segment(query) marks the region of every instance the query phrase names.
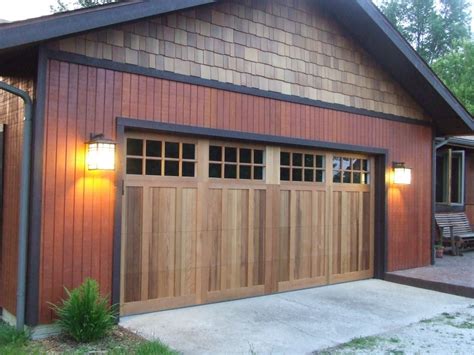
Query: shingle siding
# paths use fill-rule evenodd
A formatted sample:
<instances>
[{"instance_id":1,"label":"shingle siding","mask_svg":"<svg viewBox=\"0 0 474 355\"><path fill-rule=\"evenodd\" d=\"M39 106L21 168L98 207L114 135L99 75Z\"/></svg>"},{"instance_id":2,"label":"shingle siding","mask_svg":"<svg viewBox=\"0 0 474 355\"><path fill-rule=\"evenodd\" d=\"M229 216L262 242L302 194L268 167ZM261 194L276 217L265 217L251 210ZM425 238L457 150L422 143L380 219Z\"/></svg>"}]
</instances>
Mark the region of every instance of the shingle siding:
<instances>
[{"instance_id":1,"label":"shingle siding","mask_svg":"<svg viewBox=\"0 0 474 355\"><path fill-rule=\"evenodd\" d=\"M428 119L423 111L392 77L363 50L337 22L319 8L315 2L307 0L291 1L266 0L262 1L225 1L203 7L162 16L148 20L61 40L51 44L52 48L83 55L220 81L364 109L419 119Z\"/></svg>"}]
</instances>

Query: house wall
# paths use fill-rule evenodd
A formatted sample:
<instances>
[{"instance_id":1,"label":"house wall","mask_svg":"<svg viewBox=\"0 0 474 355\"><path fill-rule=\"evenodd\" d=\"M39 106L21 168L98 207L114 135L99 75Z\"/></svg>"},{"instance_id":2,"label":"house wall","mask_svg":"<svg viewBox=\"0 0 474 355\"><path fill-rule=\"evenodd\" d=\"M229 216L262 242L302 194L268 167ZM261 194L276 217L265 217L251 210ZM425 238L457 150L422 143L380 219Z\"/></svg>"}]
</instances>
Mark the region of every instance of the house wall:
<instances>
[{"instance_id":1,"label":"house wall","mask_svg":"<svg viewBox=\"0 0 474 355\"><path fill-rule=\"evenodd\" d=\"M19 205L19 193L21 168L20 167L22 152L24 107L22 99L0 89L0 123L5 124L4 143L3 198L3 210L0 240L0 306L15 315L16 302L17 270ZM34 95L34 82L29 78L0 77L0 81L4 81L29 93L32 98Z\"/></svg>"},{"instance_id":2,"label":"house wall","mask_svg":"<svg viewBox=\"0 0 474 355\"><path fill-rule=\"evenodd\" d=\"M158 17L151 19L65 39L50 44L51 48L92 57L209 79L337 104L418 119L429 119L423 111L389 74L364 51L339 24L321 9L314 0L251 0L242 1L232 0Z\"/></svg>"},{"instance_id":3,"label":"house wall","mask_svg":"<svg viewBox=\"0 0 474 355\"><path fill-rule=\"evenodd\" d=\"M45 123L44 169L40 297L40 323L51 322L52 314L47 302L58 302L64 295L63 285L69 288L79 285L86 276L99 280L104 295L111 293L114 198L116 189L114 172L90 172L85 167L85 145L90 133L103 133L113 139L116 133L116 117L123 117L245 132L291 137L389 149L388 164L394 161L403 161L414 170L412 185L388 188L388 270L395 270L428 265L430 260L431 202L431 151L432 127L364 116L200 86L58 61L50 59L48 66Z\"/></svg>"}]
</instances>

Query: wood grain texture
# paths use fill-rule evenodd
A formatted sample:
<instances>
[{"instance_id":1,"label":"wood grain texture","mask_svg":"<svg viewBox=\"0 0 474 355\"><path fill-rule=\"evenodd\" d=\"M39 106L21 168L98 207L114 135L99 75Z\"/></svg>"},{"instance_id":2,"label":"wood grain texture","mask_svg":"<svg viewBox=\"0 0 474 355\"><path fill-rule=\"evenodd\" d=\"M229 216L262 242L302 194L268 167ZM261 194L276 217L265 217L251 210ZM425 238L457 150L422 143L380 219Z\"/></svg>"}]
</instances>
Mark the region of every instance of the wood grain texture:
<instances>
[{"instance_id":1,"label":"wood grain texture","mask_svg":"<svg viewBox=\"0 0 474 355\"><path fill-rule=\"evenodd\" d=\"M72 280L71 287L76 286L87 276L99 277L104 295L111 291L111 252L113 237L112 224L115 190L113 172L90 172L84 166L84 143L88 138L89 133L103 131L107 137L115 138L115 119L119 116L153 121L179 123L176 93L184 89L184 84L106 70L102 73L95 68L50 61L49 67L45 138L41 269L41 290L40 294L41 322L50 322L52 315L46 302L57 302L63 295L63 285ZM431 128L267 99L263 100L249 95L235 94L229 96L229 106L235 105L235 121L230 121L231 109L228 116L219 116L218 112L226 99L225 95L218 90L191 85L190 90L197 93L197 116L190 115L189 125L204 127L219 127L225 129L323 141L383 148L388 150L388 161L403 161L412 168L413 180L410 186L389 185L387 192L388 214L388 271L427 265L430 260L431 193ZM280 212L271 186L265 199L272 210L265 222L267 228L274 228L271 215L278 216ZM153 91L145 96L160 98L153 102L153 109L139 108L140 87L144 86ZM193 93L178 103L184 107L195 106ZM74 238L74 253L64 249L69 238ZM66 138L58 137L58 132L64 129L65 116L68 122ZM71 257L74 269L64 268L65 257ZM73 222L73 234L67 234L63 227ZM264 250L276 248L275 242L264 242ZM206 219L206 223L218 223L221 215ZM265 281L265 287L276 287L276 279ZM56 174L71 176L70 169L74 169L74 179L60 178ZM265 260L265 267L279 268L269 260ZM75 156L75 164L69 164L65 156ZM212 198L219 202L221 192L216 191ZM66 197L71 189L75 191L66 204ZM209 289L219 289L221 284L213 284ZM67 107L78 102L76 110ZM77 74L77 85L70 84ZM217 234L206 237L220 238ZM216 214L225 212L213 209ZM113 90L114 95L108 95L109 90ZM72 139L76 144L66 144ZM63 211L54 206L63 206ZM98 106L98 100L105 102ZM146 101L140 105L150 105ZM105 84L98 83L105 79Z\"/></svg>"},{"instance_id":2,"label":"wood grain texture","mask_svg":"<svg viewBox=\"0 0 474 355\"><path fill-rule=\"evenodd\" d=\"M63 39L49 44L51 48L73 53L192 76L249 87L380 112L419 119L428 119L421 108L403 89L351 36L338 22L311 0L292 2L273 0L247 1L228 0L186 11L180 11L131 24L113 26L112 28ZM190 87L185 85L174 90L178 105L179 123L187 124L192 108L178 104L191 95ZM234 123L232 107L227 104L234 94L216 92L219 103L216 114L225 116ZM262 116L261 120L249 122L257 123L256 132L263 128L266 119ZM256 99L263 115L266 99ZM308 110L302 110L301 119L307 123ZM110 56L111 51L121 53L115 57ZM271 119L267 112L267 120Z\"/></svg>"},{"instance_id":3,"label":"wood grain texture","mask_svg":"<svg viewBox=\"0 0 474 355\"><path fill-rule=\"evenodd\" d=\"M0 240L0 306L12 314L16 313L17 264L18 248L19 208L19 198L22 150L24 106L21 98L0 89L0 123L4 124L4 146L3 169L3 201L2 220ZM27 77L0 77L0 80L26 91L33 99L35 95L34 81Z\"/></svg>"}]
</instances>

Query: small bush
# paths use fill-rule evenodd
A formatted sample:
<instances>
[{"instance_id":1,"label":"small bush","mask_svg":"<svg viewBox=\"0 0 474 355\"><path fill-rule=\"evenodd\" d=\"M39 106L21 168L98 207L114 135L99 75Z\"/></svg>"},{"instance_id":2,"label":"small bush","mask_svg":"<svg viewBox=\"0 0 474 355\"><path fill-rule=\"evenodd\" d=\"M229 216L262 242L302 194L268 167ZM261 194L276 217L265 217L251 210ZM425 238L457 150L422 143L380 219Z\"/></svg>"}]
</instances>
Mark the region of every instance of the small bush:
<instances>
[{"instance_id":1,"label":"small bush","mask_svg":"<svg viewBox=\"0 0 474 355\"><path fill-rule=\"evenodd\" d=\"M21 346L27 343L29 339L29 334L25 331L19 331L15 328L7 324L0 321L0 346Z\"/></svg>"},{"instance_id":2,"label":"small bush","mask_svg":"<svg viewBox=\"0 0 474 355\"><path fill-rule=\"evenodd\" d=\"M65 288L68 297L59 305L52 305L53 310L55 311L58 317L57 323L62 331L77 341L85 343L95 341L104 338L115 324L116 315L115 307L109 305L107 297L101 297L99 291L99 285L95 280L87 279L82 285L71 291Z\"/></svg>"}]
</instances>

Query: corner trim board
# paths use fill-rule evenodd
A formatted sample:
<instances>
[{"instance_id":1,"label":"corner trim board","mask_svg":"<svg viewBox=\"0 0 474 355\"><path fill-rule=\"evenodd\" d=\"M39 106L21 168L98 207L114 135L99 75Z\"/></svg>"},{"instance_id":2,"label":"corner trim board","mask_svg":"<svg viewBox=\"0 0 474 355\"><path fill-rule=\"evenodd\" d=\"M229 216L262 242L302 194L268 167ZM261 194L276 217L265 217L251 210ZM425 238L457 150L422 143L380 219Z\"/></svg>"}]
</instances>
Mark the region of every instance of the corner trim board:
<instances>
[{"instance_id":1,"label":"corner trim board","mask_svg":"<svg viewBox=\"0 0 474 355\"><path fill-rule=\"evenodd\" d=\"M403 123L427 126L432 126L431 122L400 116L363 109L355 108L339 104L328 103L323 101L306 98L253 88L227 83L174 73L150 68L146 68L134 65L116 62L108 60L93 58L82 55L47 49L47 55L49 59L102 68L117 71L152 77L162 79L208 87L228 91L249 95L312 106L321 108L371 117Z\"/></svg>"},{"instance_id":2,"label":"corner trim board","mask_svg":"<svg viewBox=\"0 0 474 355\"><path fill-rule=\"evenodd\" d=\"M39 298L40 276L41 229L42 209L42 192L43 170L44 132L44 123L47 83L47 73L48 59L44 48L40 46L39 50L34 112L35 117L33 129L33 145L32 150L35 152L32 164L33 174L31 182L31 194L29 231L27 277L26 304L26 324L30 326L34 326L38 324L39 318Z\"/></svg>"}]
</instances>

